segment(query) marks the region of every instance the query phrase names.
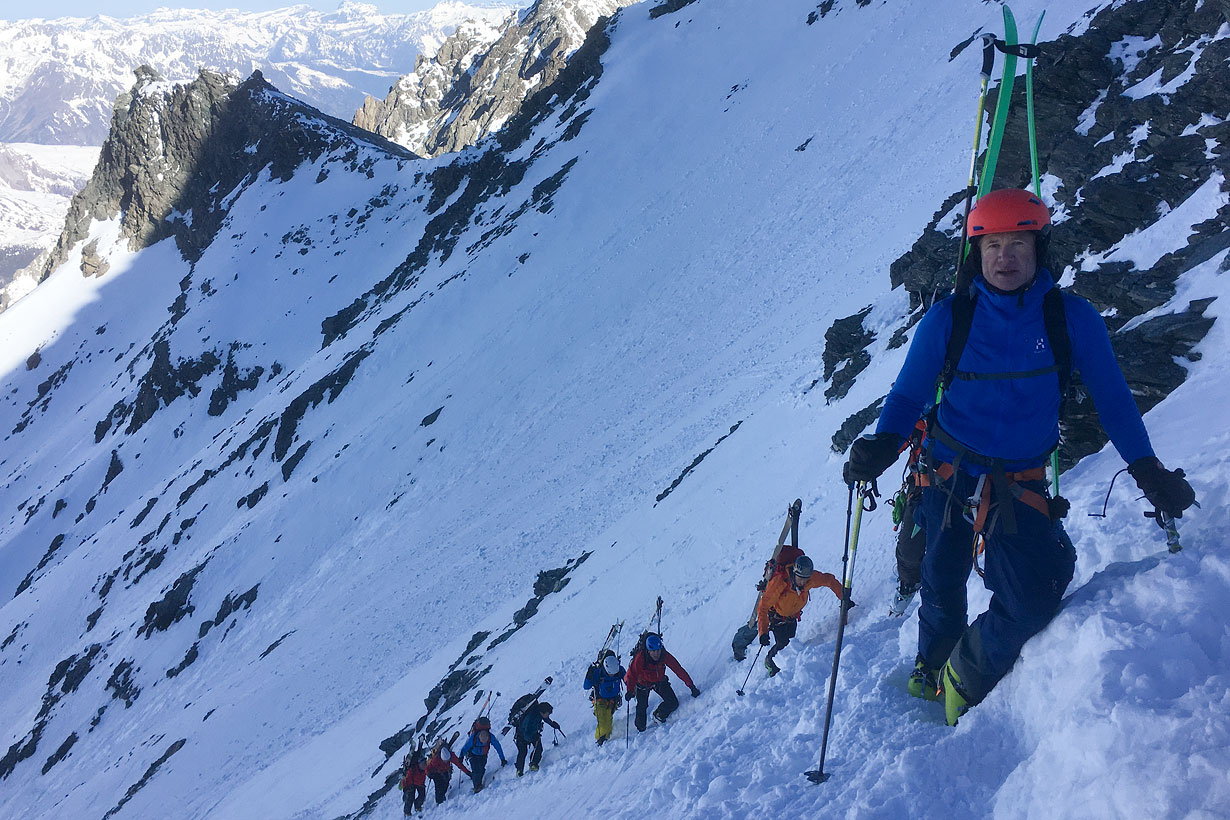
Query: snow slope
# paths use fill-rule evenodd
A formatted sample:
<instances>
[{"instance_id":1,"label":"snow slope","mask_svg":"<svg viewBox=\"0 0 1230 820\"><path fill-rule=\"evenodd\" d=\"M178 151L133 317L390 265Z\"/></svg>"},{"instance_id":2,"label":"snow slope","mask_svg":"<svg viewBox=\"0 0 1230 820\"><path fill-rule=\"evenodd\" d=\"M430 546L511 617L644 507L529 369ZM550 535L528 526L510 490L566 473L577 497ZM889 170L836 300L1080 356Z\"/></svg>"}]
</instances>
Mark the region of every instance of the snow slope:
<instances>
[{"instance_id":1,"label":"snow slope","mask_svg":"<svg viewBox=\"0 0 1230 820\"><path fill-rule=\"evenodd\" d=\"M325 155L283 183L267 174L238 192L220 236L191 269L168 241L131 253L112 220L91 228L110 273L83 280L77 255L1 318L0 589L23 589L0 609L0 749L0 815L39 818L90 816L227 818L400 816L397 791L369 801L394 773L404 750L385 740L420 720L449 730L468 725L486 691L499 690L495 715L549 674L556 718L568 733L532 777L500 770L481 797L455 790L436 816L745 818L750 816L953 817L1225 817L1230 759L1226 439L1226 250L1188 271L1163 313L1211 296L1215 322L1185 383L1145 418L1163 461L1186 468L1204 506L1182 521L1186 550L1172 556L1121 478L1107 520L1088 518L1120 464L1112 449L1088 458L1063 478L1080 559L1066 608L986 702L950 730L939 708L905 696L915 623L885 616L895 571L887 512L864 517L827 766L833 780L813 787L801 775L816 764L835 631L834 600L816 595L774 680L754 669L745 699L733 696L748 668L729 659L729 636L751 607L752 587L790 500L803 498L801 543L820 568L839 571L847 494L830 437L848 415L882 395L905 355L880 332L870 364L847 396L828 405L814 385L830 323L874 303L867 327L899 327L908 301L885 274L965 176L976 56L947 57L977 26L997 27L999 6L952 0L941 15L928 6L839 3L809 25L815 2L706 0L663 15L640 3L621 13L582 111L546 116L502 158L525 168L452 230L456 245L417 245L472 189L442 185L463 160L493 163L481 145L460 159L405 161L360 144L357 160ZM613 620L639 630L661 594L666 641L704 691L661 727L596 748L580 678ZM1221 178L1137 233L1123 255L1155 259L1227 204ZM1085 4L1049 4L1044 40L1085 19ZM455 706L423 701L452 672L477 683ZM208 352L250 384L210 414L226 368L206 369ZM905 43L915 70L885 75L884 57ZM322 340L322 322L358 306L343 335ZM102 428L119 403L150 407L142 425L135 411ZM540 593L534 582L548 568L568 571ZM1017 18L1033 21L1043 4L1018 1ZM160 354L175 367L143 376ZM395 270L399 286L370 295Z\"/></svg>"}]
</instances>

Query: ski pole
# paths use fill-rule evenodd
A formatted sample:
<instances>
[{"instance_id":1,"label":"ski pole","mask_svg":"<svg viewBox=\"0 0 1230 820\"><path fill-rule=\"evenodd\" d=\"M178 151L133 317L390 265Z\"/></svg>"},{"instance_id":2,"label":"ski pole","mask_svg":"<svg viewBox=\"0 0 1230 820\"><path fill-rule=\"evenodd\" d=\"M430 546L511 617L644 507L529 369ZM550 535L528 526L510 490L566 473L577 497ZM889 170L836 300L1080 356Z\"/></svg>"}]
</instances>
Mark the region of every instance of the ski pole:
<instances>
[{"instance_id":1,"label":"ski pole","mask_svg":"<svg viewBox=\"0 0 1230 820\"><path fill-rule=\"evenodd\" d=\"M625 688L625 729L626 749L630 748L630 725L629 721L630 717L630 694Z\"/></svg>"},{"instance_id":2,"label":"ski pole","mask_svg":"<svg viewBox=\"0 0 1230 820\"><path fill-rule=\"evenodd\" d=\"M853 514L853 522L851 526L852 501L857 490L855 485L850 486L847 513L847 550L849 561L845 574L833 666L829 684L820 758L820 762L815 770L805 772L806 777L813 783L823 783L831 776L823 770L826 753L840 656L851 596L853 571L861 523L862 512L866 509L870 511L875 509L874 492L874 484L867 482L858 482L857 491L859 502L857 509Z\"/></svg>"},{"instance_id":3,"label":"ski pole","mask_svg":"<svg viewBox=\"0 0 1230 820\"><path fill-rule=\"evenodd\" d=\"M961 223L961 237L954 284L964 261L968 248L965 229L971 208L973 197L977 190L975 185L977 161L980 147L983 127L982 122L989 80L994 65L995 39L994 34L982 34L981 39L983 44L982 53L983 60L980 75L980 89L975 120L976 128L967 182L963 217Z\"/></svg>"},{"instance_id":4,"label":"ski pole","mask_svg":"<svg viewBox=\"0 0 1230 820\"><path fill-rule=\"evenodd\" d=\"M764 647L759 646L755 657L746 677L744 683L736 692L737 695L741 697L745 694L745 689L751 674L752 670L756 668L756 664Z\"/></svg>"}]
</instances>

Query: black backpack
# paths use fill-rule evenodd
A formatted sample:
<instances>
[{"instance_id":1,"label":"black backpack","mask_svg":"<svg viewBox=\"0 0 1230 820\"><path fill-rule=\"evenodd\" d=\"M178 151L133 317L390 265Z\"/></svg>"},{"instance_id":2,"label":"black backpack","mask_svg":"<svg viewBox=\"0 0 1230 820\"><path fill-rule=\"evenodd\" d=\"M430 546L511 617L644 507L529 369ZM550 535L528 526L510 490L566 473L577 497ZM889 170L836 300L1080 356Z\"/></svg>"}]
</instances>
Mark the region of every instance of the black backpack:
<instances>
[{"instance_id":1,"label":"black backpack","mask_svg":"<svg viewBox=\"0 0 1230 820\"><path fill-rule=\"evenodd\" d=\"M542 692L531 692L520 697L513 703L508 716L508 725L515 728L519 726L520 722L525 716L533 705L538 701L541 696Z\"/></svg>"}]
</instances>

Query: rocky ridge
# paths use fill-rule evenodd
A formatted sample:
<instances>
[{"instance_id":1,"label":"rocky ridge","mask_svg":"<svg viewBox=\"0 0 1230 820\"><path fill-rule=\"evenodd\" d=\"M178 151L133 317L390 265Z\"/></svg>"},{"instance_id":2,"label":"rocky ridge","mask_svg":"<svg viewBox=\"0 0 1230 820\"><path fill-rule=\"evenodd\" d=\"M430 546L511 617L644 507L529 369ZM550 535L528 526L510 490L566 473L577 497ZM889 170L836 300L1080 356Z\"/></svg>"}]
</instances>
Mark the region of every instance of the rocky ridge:
<instances>
[{"instance_id":1,"label":"rocky ridge","mask_svg":"<svg viewBox=\"0 0 1230 820\"><path fill-rule=\"evenodd\" d=\"M526 11L510 17L498 31L479 24L463 25L441 46L433 58L419 57L413 73L401 78L382 101L369 96L353 117L354 124L379 134L425 157L462 150L503 126L533 92L551 84L598 20L626 4L628 0L539 0Z\"/></svg>"}]
</instances>

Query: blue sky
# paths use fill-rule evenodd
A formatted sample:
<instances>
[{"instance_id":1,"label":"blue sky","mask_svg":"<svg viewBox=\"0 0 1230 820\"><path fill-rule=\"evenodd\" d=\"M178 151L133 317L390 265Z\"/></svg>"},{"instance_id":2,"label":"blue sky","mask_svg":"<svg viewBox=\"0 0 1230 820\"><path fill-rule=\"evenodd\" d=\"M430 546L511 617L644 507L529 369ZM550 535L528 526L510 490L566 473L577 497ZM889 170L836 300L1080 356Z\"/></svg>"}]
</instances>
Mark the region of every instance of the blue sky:
<instances>
[{"instance_id":1,"label":"blue sky","mask_svg":"<svg viewBox=\"0 0 1230 820\"><path fill-rule=\"evenodd\" d=\"M113 17L127 17L144 14L161 7L175 7L216 9L237 8L247 11L267 10L297 5L308 5L321 10L333 10L340 4L340 0L197 0L181 3L165 0L65 0L42 0L38 3L8 2L0 3L0 19L15 20L30 18L85 17L101 14ZM382 13L402 13L426 9L437 4L440 0L363 0L378 7Z\"/></svg>"}]
</instances>

